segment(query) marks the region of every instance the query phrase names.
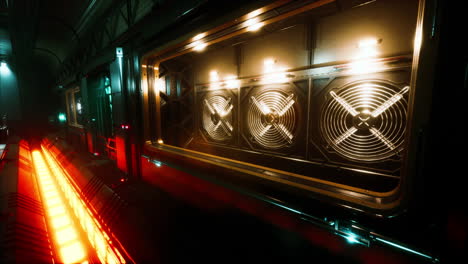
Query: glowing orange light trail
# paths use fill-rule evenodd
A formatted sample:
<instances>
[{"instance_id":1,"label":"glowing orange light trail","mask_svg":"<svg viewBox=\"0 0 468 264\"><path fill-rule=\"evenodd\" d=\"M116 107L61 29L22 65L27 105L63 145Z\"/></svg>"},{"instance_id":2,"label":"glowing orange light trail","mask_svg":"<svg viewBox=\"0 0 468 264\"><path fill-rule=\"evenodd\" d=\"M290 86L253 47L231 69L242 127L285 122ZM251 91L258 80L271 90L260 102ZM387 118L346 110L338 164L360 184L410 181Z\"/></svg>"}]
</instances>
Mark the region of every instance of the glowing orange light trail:
<instances>
[{"instance_id":1,"label":"glowing orange light trail","mask_svg":"<svg viewBox=\"0 0 468 264\"><path fill-rule=\"evenodd\" d=\"M96 255L101 263L126 263L125 259L113 245L109 237L100 224L94 217L92 212L81 198L77 189L67 176L64 171L53 158L47 149L43 148L43 152L37 150L33 152L33 159L36 170L48 217L53 229L55 241L58 244L62 263L88 263L87 257L84 247L84 243L80 239L77 230L82 229L87 236L89 243L95 251ZM73 225L72 218L78 219L79 226ZM73 210L66 210L69 208Z\"/></svg>"},{"instance_id":2,"label":"glowing orange light trail","mask_svg":"<svg viewBox=\"0 0 468 264\"><path fill-rule=\"evenodd\" d=\"M84 248L83 243L77 236L77 231L75 226L71 224L69 212L66 213L64 201L59 192L57 183L53 180L52 175L40 151L36 150L32 152L32 156L39 186L48 220L51 222L51 235L54 240L60 256L60 261L64 263L81 263L87 261L87 255Z\"/></svg>"}]
</instances>

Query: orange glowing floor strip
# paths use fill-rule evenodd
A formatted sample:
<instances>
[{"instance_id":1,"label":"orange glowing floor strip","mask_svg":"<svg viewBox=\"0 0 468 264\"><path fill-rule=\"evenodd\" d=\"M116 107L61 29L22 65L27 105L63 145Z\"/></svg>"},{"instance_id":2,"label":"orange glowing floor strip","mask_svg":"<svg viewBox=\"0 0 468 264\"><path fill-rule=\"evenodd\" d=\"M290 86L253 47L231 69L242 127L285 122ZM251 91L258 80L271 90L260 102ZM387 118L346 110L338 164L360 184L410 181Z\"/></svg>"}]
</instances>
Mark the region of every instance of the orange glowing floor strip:
<instances>
[{"instance_id":1,"label":"orange glowing floor strip","mask_svg":"<svg viewBox=\"0 0 468 264\"><path fill-rule=\"evenodd\" d=\"M78 221L82 230L86 233L89 243L95 251L96 255L101 263L126 263L125 260L116 248L112 244L111 240L79 195L77 191L64 172L46 149L43 149L43 156L39 150L33 151L33 158L41 188L46 206L49 220L52 224L55 238L58 245L66 245L59 249L63 262L68 263L87 262L87 257L83 248L83 243L79 241L77 234L76 229L72 224L71 217L75 217ZM73 208L68 213L66 208ZM69 207L64 206L66 201Z\"/></svg>"},{"instance_id":2,"label":"orange glowing floor strip","mask_svg":"<svg viewBox=\"0 0 468 264\"><path fill-rule=\"evenodd\" d=\"M65 208L64 200L58 188L57 184L54 180L51 172L40 151L36 150L32 152L32 156L38 183L47 217L51 225L51 234L50 234L54 241L59 254L60 262L67 263L86 263L88 257L84 247L83 241L77 236L77 228L71 223L70 215Z\"/></svg>"}]
</instances>

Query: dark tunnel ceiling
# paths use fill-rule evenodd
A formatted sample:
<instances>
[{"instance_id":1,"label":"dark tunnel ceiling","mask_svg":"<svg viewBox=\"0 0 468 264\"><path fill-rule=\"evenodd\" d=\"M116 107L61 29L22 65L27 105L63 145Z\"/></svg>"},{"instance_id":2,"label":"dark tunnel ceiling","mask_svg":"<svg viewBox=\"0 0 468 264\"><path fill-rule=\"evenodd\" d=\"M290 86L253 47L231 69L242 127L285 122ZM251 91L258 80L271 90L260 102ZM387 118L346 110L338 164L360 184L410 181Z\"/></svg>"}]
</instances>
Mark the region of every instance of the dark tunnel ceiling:
<instances>
[{"instance_id":1,"label":"dark tunnel ceiling","mask_svg":"<svg viewBox=\"0 0 468 264\"><path fill-rule=\"evenodd\" d=\"M16 62L21 71L21 65L32 61L46 68L53 79L60 69L61 64L67 57L71 53L80 45L80 41L92 27L95 19L111 6L113 0L0 0L1 13L2 17L0 27L0 55Z\"/></svg>"}]
</instances>

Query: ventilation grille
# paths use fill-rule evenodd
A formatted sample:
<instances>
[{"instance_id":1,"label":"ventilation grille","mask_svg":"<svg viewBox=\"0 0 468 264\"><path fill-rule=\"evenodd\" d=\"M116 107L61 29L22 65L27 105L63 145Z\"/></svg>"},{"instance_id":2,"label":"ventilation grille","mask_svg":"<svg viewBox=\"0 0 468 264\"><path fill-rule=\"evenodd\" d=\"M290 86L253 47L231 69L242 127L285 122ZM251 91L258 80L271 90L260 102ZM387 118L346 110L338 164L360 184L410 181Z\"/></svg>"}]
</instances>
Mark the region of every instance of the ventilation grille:
<instances>
[{"instance_id":1,"label":"ventilation grille","mask_svg":"<svg viewBox=\"0 0 468 264\"><path fill-rule=\"evenodd\" d=\"M233 105L230 97L226 97L221 95L213 95L208 97L203 100L203 112L202 125L207 134L212 140L217 141L226 141L232 138L234 129L233 124L233 113L232 115Z\"/></svg>"},{"instance_id":2,"label":"ventilation grille","mask_svg":"<svg viewBox=\"0 0 468 264\"><path fill-rule=\"evenodd\" d=\"M357 82L349 83L341 88L332 90L328 92L326 101L322 109L320 119L320 131L329 147L345 158L351 160L369 162L381 161L390 158L401 151L403 147L406 121L407 102L405 98L410 86L402 87L386 81L378 80L362 80Z\"/></svg>"},{"instance_id":3,"label":"ventilation grille","mask_svg":"<svg viewBox=\"0 0 468 264\"><path fill-rule=\"evenodd\" d=\"M296 103L295 94L291 92L289 94L282 91L269 91L250 96L247 112L247 126L252 137L255 142L264 148L273 150L291 146L295 140L295 134L297 118L297 112L294 106Z\"/></svg>"}]
</instances>

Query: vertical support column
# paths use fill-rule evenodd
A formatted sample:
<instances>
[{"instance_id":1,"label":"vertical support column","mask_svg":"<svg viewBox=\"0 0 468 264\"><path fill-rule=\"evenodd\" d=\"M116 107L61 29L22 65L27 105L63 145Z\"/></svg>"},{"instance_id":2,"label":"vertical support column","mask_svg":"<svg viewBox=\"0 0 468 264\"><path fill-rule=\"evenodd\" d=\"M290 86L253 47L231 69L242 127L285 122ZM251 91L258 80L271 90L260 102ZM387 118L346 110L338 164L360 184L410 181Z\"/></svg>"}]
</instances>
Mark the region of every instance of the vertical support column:
<instances>
[{"instance_id":1,"label":"vertical support column","mask_svg":"<svg viewBox=\"0 0 468 264\"><path fill-rule=\"evenodd\" d=\"M116 58L114 62L110 64L110 70L113 101L113 117L116 125L115 130L117 165L118 168L127 173L128 173L127 150L126 143L127 139L126 130L127 120L125 111L126 107L125 93L126 90L125 73L123 48L116 48Z\"/></svg>"}]
</instances>

